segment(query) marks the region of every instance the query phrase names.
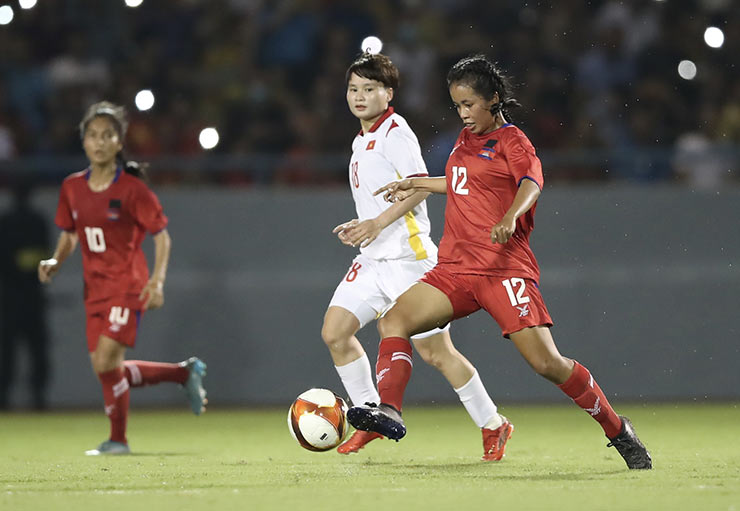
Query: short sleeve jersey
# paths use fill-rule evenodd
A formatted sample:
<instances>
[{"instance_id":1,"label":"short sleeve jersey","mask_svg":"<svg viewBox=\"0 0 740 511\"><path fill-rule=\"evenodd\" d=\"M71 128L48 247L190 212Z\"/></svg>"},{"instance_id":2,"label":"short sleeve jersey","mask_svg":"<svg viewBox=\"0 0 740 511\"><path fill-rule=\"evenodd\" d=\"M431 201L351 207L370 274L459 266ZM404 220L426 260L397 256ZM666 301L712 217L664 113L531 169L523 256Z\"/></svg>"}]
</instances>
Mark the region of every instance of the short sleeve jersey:
<instances>
[{"instance_id":1,"label":"short sleeve jersey","mask_svg":"<svg viewBox=\"0 0 740 511\"><path fill-rule=\"evenodd\" d=\"M98 192L92 191L88 185L90 169L69 175L62 184L55 220L56 225L65 231L77 233L82 251L86 306L89 311L105 308L107 300L116 297L135 307L138 302L138 295L149 278L147 262L141 246L146 233L154 234L164 229L168 221L156 196L143 181L118 169L111 185L105 190Z\"/></svg>"},{"instance_id":2,"label":"short sleeve jersey","mask_svg":"<svg viewBox=\"0 0 740 511\"><path fill-rule=\"evenodd\" d=\"M518 276L539 281L539 268L535 257L529 245L529 237L534 227L536 203L516 221L516 229L511 239L505 244L493 243L490 238L491 228L500 221L512 204L520 184L526 179L533 180L541 190L544 184L541 164L533 146L523 132L512 124L506 124L500 128L484 135L473 134L467 127L462 130L449 157L446 167L447 196L444 233L440 243L439 265L449 265L451 272L497 276Z\"/></svg>"},{"instance_id":3,"label":"short sleeve jersey","mask_svg":"<svg viewBox=\"0 0 740 511\"><path fill-rule=\"evenodd\" d=\"M366 133L360 132L355 138L352 145L353 152L349 167L349 179L358 218L361 221L377 217L390 206L381 195L373 196L374 191L392 181L414 176L427 176L428 172L422 156L418 140L406 121L390 107ZM404 216L385 228L371 244L361 249L361 253L374 259L382 260L386 259L421 260L431 257L436 257L437 249L430 237L430 223L425 202L422 202Z\"/></svg>"}]
</instances>

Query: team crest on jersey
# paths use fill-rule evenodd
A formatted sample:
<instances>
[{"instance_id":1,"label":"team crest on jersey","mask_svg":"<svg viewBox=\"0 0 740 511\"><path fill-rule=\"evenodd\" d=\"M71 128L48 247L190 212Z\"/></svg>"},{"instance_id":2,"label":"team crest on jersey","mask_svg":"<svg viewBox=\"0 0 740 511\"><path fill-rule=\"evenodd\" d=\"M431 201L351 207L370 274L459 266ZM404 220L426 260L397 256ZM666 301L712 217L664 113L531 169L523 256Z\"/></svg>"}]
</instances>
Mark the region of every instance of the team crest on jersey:
<instances>
[{"instance_id":1,"label":"team crest on jersey","mask_svg":"<svg viewBox=\"0 0 740 511\"><path fill-rule=\"evenodd\" d=\"M367 151L372 150L374 149L376 140L370 140L367 145L366 148Z\"/></svg>"},{"instance_id":2,"label":"team crest on jersey","mask_svg":"<svg viewBox=\"0 0 740 511\"><path fill-rule=\"evenodd\" d=\"M116 221L119 220L121 211L121 199L110 199L107 211L107 216L108 220Z\"/></svg>"},{"instance_id":3,"label":"team crest on jersey","mask_svg":"<svg viewBox=\"0 0 740 511\"><path fill-rule=\"evenodd\" d=\"M496 151L492 148L497 144L497 140L489 139L484 146L479 152L477 156L488 160L492 160L494 155Z\"/></svg>"}]
</instances>

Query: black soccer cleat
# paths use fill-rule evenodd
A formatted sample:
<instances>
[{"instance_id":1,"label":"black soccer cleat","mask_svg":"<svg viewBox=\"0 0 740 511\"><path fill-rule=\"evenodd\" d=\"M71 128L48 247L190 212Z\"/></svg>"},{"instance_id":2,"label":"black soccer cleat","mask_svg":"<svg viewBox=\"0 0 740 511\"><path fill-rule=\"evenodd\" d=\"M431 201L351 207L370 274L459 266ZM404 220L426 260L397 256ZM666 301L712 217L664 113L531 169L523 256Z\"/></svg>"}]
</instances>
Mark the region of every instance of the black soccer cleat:
<instances>
[{"instance_id":1,"label":"black soccer cleat","mask_svg":"<svg viewBox=\"0 0 740 511\"><path fill-rule=\"evenodd\" d=\"M367 403L362 406L356 406L349 409L347 413L347 418L350 424L358 430L376 432L386 437L397 441L404 437L406 433L406 428L402 419L401 413L392 406L384 403L377 405L374 403Z\"/></svg>"},{"instance_id":2,"label":"black soccer cleat","mask_svg":"<svg viewBox=\"0 0 740 511\"><path fill-rule=\"evenodd\" d=\"M652 459L646 448L637 436L630 420L626 417L620 416L622 424L621 432L607 444L607 447L614 446L625 461L629 469L652 469Z\"/></svg>"}]
</instances>

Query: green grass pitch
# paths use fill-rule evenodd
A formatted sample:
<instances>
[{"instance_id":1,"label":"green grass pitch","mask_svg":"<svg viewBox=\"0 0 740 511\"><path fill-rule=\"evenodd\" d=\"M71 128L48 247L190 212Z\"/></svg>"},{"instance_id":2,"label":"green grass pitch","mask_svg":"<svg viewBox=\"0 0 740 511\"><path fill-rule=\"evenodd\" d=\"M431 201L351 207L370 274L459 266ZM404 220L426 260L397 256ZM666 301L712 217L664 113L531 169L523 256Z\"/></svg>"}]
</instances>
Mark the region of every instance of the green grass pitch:
<instances>
[{"instance_id":1,"label":"green grass pitch","mask_svg":"<svg viewBox=\"0 0 740 511\"><path fill-rule=\"evenodd\" d=\"M211 511L234 510L451 510L456 511L491 509L508 510L740 510L740 405L733 404L617 406L621 413L629 415L654 458L654 471L629 471L614 449L607 449L601 430L588 416L574 406L504 406L501 410L516 425L503 462L485 463L478 460L482 452L480 434L461 407L406 407L405 416L409 433L401 442L375 441L357 455L341 456L335 452L313 453L301 449L288 434L285 410L212 410L198 419L184 412L131 410L129 439L133 456L93 458L81 454L105 438L108 423L102 413L0 414L0 510L88 510L139 509L150 511L205 509Z\"/></svg>"}]
</instances>

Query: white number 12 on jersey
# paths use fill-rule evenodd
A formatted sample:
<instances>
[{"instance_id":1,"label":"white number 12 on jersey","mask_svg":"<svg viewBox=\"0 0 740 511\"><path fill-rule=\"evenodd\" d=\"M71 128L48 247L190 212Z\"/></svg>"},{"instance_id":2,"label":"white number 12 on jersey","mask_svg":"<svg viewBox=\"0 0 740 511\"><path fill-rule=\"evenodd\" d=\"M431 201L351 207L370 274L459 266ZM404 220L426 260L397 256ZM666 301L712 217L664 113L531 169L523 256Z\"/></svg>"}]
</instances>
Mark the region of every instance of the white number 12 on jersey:
<instances>
[{"instance_id":1,"label":"white number 12 on jersey","mask_svg":"<svg viewBox=\"0 0 740 511\"><path fill-rule=\"evenodd\" d=\"M468 195L470 191L466 188L467 180L467 171L466 167L453 166L452 169L453 174L451 186L454 193L461 195Z\"/></svg>"},{"instance_id":2,"label":"white number 12 on jersey","mask_svg":"<svg viewBox=\"0 0 740 511\"><path fill-rule=\"evenodd\" d=\"M104 252L106 250L106 246L104 236L103 229L99 227L85 227L84 229L86 236L87 243L88 247L91 252L100 253Z\"/></svg>"}]
</instances>

